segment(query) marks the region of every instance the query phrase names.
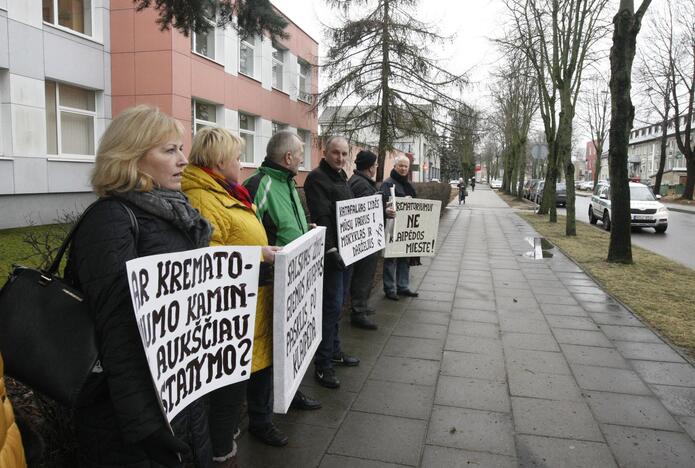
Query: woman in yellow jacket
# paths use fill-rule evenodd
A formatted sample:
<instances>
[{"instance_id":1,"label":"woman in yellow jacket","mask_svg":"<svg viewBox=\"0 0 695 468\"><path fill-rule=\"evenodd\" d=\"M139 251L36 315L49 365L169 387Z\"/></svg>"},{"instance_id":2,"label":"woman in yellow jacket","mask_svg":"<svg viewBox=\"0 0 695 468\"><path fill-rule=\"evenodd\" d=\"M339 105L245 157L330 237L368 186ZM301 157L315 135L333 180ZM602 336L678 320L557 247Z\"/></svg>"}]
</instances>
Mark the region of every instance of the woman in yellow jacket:
<instances>
[{"instance_id":1,"label":"woman in yellow jacket","mask_svg":"<svg viewBox=\"0 0 695 468\"><path fill-rule=\"evenodd\" d=\"M26 463L20 433L14 418L12 407L6 392L4 380L4 366L1 354L0 357L0 468L26 468Z\"/></svg>"},{"instance_id":2,"label":"woman in yellow jacket","mask_svg":"<svg viewBox=\"0 0 695 468\"><path fill-rule=\"evenodd\" d=\"M243 382L220 389L211 393L210 430L214 459L218 466L236 466L236 447L232 437L238 430L239 417L245 390L248 402L249 422L249 432L262 439L273 437L287 444L287 437L272 424L272 279L272 271L269 264L273 263L276 247L269 247L264 228L255 215L255 208L248 192L240 183L240 154L243 147L243 140L222 128L204 128L196 132L189 157L190 164L183 173L182 189L191 203L213 226L211 245L259 245L263 247L263 258L256 314L252 363L252 373L248 383Z\"/></svg>"}]
</instances>

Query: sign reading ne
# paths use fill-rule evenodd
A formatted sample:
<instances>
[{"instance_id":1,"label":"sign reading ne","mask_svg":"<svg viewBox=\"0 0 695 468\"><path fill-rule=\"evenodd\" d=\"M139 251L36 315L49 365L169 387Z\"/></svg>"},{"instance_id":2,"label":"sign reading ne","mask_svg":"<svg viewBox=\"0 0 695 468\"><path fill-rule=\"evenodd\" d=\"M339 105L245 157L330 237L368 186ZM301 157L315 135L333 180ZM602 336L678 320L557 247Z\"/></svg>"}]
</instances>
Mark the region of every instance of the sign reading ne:
<instances>
[{"instance_id":1,"label":"sign reading ne","mask_svg":"<svg viewBox=\"0 0 695 468\"><path fill-rule=\"evenodd\" d=\"M204 248L193 250L138 258L126 262L129 285L136 318L151 373L167 418L170 422L181 410L201 396L215 389L246 379L250 377L261 248L256 246L226 246Z\"/></svg>"},{"instance_id":2,"label":"sign reading ne","mask_svg":"<svg viewBox=\"0 0 695 468\"><path fill-rule=\"evenodd\" d=\"M275 256L273 335L274 412L285 414L321 340L322 332L322 304L325 227L317 227L283 247Z\"/></svg>"},{"instance_id":3,"label":"sign reading ne","mask_svg":"<svg viewBox=\"0 0 695 468\"><path fill-rule=\"evenodd\" d=\"M388 258L399 257L427 257L435 255L435 245L438 232L441 201L436 200L405 198L396 197L395 202L396 216L394 222L393 232L388 235L384 257Z\"/></svg>"},{"instance_id":4,"label":"sign reading ne","mask_svg":"<svg viewBox=\"0 0 695 468\"><path fill-rule=\"evenodd\" d=\"M383 204L381 195L351 199L336 202L337 223L339 246L339 252L346 266L351 264L373 253L380 251L385 247L384 232Z\"/></svg>"}]
</instances>

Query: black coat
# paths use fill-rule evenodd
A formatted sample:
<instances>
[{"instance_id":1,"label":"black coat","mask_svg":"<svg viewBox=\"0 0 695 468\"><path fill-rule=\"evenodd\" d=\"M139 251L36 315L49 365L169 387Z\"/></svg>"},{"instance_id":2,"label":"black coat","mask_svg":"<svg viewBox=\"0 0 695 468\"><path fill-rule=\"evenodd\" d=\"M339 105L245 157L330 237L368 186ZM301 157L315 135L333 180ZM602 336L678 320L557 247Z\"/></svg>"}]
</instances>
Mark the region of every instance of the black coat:
<instances>
[{"instance_id":1,"label":"black coat","mask_svg":"<svg viewBox=\"0 0 695 468\"><path fill-rule=\"evenodd\" d=\"M350 178L348 182L354 197L365 197L372 196L378 193L375 181L356 170Z\"/></svg>"},{"instance_id":2,"label":"black coat","mask_svg":"<svg viewBox=\"0 0 695 468\"><path fill-rule=\"evenodd\" d=\"M395 170L391 170L390 177L386 178L379 189L382 194L384 199L384 205L390 196L390 187L395 187L395 193L396 197L404 197L409 196L415 198L417 195L415 190L406 177L400 176Z\"/></svg>"},{"instance_id":3,"label":"black coat","mask_svg":"<svg viewBox=\"0 0 695 468\"><path fill-rule=\"evenodd\" d=\"M336 219L336 202L353 198L353 194L347 182L347 175L343 170L337 171L330 167L323 158L318 167L311 171L305 182L304 189L311 220L318 225L326 227L325 248L327 250L338 246Z\"/></svg>"},{"instance_id":4,"label":"black coat","mask_svg":"<svg viewBox=\"0 0 695 468\"><path fill-rule=\"evenodd\" d=\"M114 464L142 467L156 466L148 460L139 443L156 430L166 426L165 418L160 409L137 326L128 285L125 262L137 257L188 250L196 247L190 237L172 224L131 204L127 204L137 217L139 232L137 243L130 219L121 202L110 198L100 202L89 212L76 232L69 258L69 272L74 283L85 295L94 317L102 367L106 378L99 389L94 402L76 410L76 424L81 453L87 466L98 466ZM175 435L190 445L197 466L208 466L212 457L209 438L205 401L199 399L180 412L172 423Z\"/></svg>"}]
</instances>

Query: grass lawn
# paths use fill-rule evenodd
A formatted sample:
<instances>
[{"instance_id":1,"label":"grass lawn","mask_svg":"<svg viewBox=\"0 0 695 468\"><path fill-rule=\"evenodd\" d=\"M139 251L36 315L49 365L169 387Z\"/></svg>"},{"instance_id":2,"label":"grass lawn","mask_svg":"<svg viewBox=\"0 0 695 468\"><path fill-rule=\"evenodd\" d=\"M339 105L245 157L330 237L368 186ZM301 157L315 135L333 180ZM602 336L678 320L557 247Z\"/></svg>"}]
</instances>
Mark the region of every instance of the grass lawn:
<instances>
[{"instance_id":1,"label":"grass lawn","mask_svg":"<svg viewBox=\"0 0 695 468\"><path fill-rule=\"evenodd\" d=\"M692 297L695 286L695 270L691 269L652 252L633 245L632 249L634 263L630 265L614 264L606 262L610 234L581 222L576 223L577 237L565 237L565 218L558 215L558 222L552 224L547 221L547 216L541 216L531 213L520 213L520 216L531 224L535 230L554 244L588 273L596 279L607 292L625 304L642 319L676 345L683 348L691 357L695 358L695 306Z\"/></svg>"},{"instance_id":2,"label":"grass lawn","mask_svg":"<svg viewBox=\"0 0 695 468\"><path fill-rule=\"evenodd\" d=\"M22 240L27 234L32 233L39 239L44 239L47 234L54 240L54 246L58 246L65 234L65 228L61 225L52 224L52 225L33 226L29 227L0 230L0 286L4 283L8 273L11 271L12 264L19 264L37 267L41 262L41 258L31 246Z\"/></svg>"}]
</instances>

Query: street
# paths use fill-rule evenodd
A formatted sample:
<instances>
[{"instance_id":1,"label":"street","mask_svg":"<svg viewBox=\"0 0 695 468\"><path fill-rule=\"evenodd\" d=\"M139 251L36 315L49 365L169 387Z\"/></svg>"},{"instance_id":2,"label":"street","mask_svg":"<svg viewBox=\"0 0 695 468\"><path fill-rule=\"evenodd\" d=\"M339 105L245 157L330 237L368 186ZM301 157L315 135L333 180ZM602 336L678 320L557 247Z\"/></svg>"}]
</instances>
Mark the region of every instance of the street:
<instances>
[{"instance_id":1,"label":"street","mask_svg":"<svg viewBox=\"0 0 695 468\"><path fill-rule=\"evenodd\" d=\"M669 210L669 225L665 234L656 234L652 228L632 228L632 243L687 266L695 270L695 250L693 246L692 234L695 230L695 215ZM588 209L590 200L590 196L576 196L576 216L577 220L588 223ZM564 216L567 211L563 208L558 208L558 213ZM603 224L599 221L596 227L601 230Z\"/></svg>"}]
</instances>

